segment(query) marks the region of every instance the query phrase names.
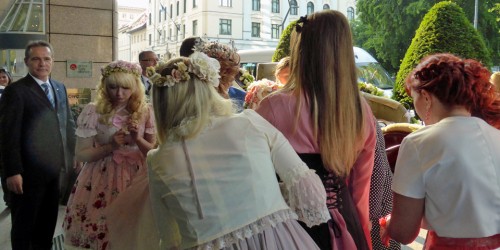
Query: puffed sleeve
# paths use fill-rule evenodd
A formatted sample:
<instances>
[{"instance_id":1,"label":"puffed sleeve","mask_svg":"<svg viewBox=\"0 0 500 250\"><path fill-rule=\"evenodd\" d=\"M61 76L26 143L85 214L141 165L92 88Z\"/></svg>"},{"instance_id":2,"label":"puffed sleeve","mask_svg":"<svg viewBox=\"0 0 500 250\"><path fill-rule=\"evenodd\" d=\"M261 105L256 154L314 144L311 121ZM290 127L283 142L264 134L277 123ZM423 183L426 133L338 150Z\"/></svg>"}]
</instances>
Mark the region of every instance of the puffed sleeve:
<instances>
[{"instance_id":1,"label":"puffed sleeve","mask_svg":"<svg viewBox=\"0 0 500 250\"><path fill-rule=\"evenodd\" d=\"M145 133L154 135L156 133L155 128L154 112L152 106L150 105L148 105L148 116L146 120L145 127Z\"/></svg>"},{"instance_id":2,"label":"puffed sleeve","mask_svg":"<svg viewBox=\"0 0 500 250\"><path fill-rule=\"evenodd\" d=\"M393 179L392 189L394 192L407 197L418 199L426 198L424 197L426 192L424 178L425 171L419 166L423 165L421 161L422 157L414 142L407 138L404 138L401 144L397 158L395 171Z\"/></svg>"},{"instance_id":3,"label":"puffed sleeve","mask_svg":"<svg viewBox=\"0 0 500 250\"><path fill-rule=\"evenodd\" d=\"M94 136L97 134L97 125L99 116L96 112L96 108L95 104L91 103L84 107L80 115L78 116L77 120L77 124L76 135L79 137L86 138Z\"/></svg>"},{"instance_id":4,"label":"puffed sleeve","mask_svg":"<svg viewBox=\"0 0 500 250\"><path fill-rule=\"evenodd\" d=\"M252 110L243 111L249 116L252 124L266 135L271 152L271 158L276 172L283 182L282 193L288 205L298 216L299 220L303 222L309 227L321 224L326 222L331 218L328 210L326 206L326 192L321 180L314 170L309 169L306 164L302 161L282 133L272 126L269 122Z\"/></svg>"}]
</instances>

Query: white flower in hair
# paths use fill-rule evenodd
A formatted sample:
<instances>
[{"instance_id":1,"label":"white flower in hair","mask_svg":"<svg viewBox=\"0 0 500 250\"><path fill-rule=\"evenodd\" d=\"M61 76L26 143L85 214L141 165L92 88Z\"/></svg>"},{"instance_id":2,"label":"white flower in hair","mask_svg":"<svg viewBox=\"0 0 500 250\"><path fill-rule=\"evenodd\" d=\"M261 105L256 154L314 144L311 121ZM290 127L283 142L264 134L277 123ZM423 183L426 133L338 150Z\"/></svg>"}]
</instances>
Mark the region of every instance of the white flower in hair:
<instances>
[{"instance_id":1,"label":"white flower in hair","mask_svg":"<svg viewBox=\"0 0 500 250\"><path fill-rule=\"evenodd\" d=\"M211 84L215 87L218 87L220 75L219 76L220 64L216 59L208 57L207 55L201 52L195 52L189 56L189 61L190 59L189 71L195 75L201 80Z\"/></svg>"}]
</instances>

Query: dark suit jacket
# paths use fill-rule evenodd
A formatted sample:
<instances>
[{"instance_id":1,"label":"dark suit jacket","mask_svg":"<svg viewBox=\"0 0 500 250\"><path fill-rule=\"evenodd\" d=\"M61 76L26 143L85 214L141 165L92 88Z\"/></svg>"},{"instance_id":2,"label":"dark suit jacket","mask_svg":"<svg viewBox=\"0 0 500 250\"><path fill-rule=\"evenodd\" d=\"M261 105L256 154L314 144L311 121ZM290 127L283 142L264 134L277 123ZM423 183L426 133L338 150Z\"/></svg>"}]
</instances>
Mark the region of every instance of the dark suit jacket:
<instances>
[{"instance_id":1,"label":"dark suit jacket","mask_svg":"<svg viewBox=\"0 0 500 250\"><path fill-rule=\"evenodd\" d=\"M70 110L65 85L51 79L56 104L54 108L37 82L29 74L5 88L0 101L0 162L4 169L5 178L18 174L23 174L23 183L36 185L58 177L62 167L68 169L72 166L75 143L75 124Z\"/></svg>"}]
</instances>

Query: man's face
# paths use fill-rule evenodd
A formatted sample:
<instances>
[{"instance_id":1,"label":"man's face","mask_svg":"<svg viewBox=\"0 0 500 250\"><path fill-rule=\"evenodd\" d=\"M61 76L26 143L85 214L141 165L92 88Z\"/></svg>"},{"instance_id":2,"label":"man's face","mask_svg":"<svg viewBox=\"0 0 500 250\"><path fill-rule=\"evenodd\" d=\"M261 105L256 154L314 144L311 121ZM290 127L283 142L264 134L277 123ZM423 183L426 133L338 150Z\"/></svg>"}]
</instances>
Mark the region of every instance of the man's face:
<instances>
[{"instance_id":1,"label":"man's face","mask_svg":"<svg viewBox=\"0 0 500 250\"><path fill-rule=\"evenodd\" d=\"M145 53L141 59L140 57L140 65L143 71L143 75L145 72L147 67L154 66L156 66L159 59L158 58L155 53L149 52L147 53Z\"/></svg>"},{"instance_id":2,"label":"man's face","mask_svg":"<svg viewBox=\"0 0 500 250\"><path fill-rule=\"evenodd\" d=\"M35 77L43 81L47 81L51 72L53 64L52 52L51 52L50 48L42 46L38 46L36 47L32 47L29 52L29 57L25 58L24 61L28 68L30 74Z\"/></svg>"}]
</instances>

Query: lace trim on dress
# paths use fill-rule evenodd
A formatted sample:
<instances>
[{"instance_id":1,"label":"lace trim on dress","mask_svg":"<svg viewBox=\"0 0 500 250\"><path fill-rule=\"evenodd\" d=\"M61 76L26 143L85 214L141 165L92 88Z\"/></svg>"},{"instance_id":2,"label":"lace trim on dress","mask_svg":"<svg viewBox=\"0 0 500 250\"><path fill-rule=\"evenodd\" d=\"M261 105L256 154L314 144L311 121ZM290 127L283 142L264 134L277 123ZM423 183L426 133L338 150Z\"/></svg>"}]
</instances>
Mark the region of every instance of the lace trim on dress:
<instances>
[{"instance_id":1,"label":"lace trim on dress","mask_svg":"<svg viewBox=\"0 0 500 250\"><path fill-rule=\"evenodd\" d=\"M321 184L322 183L319 177L314 170L308 169L306 165L303 162L304 167L293 168L283 176L279 176L284 180L284 188L282 188L282 193L285 200L290 207L298 216L299 220L305 223L309 227L325 223L331 218L330 214L326 206L326 195L317 195L325 193L324 188Z\"/></svg>"},{"instance_id":2,"label":"lace trim on dress","mask_svg":"<svg viewBox=\"0 0 500 250\"><path fill-rule=\"evenodd\" d=\"M275 212L256 221L232 232L222 236L209 242L188 249L205 250L220 249L231 246L241 240L247 239L262 232L266 229L270 227L275 227L279 224L285 222L289 220L297 220L297 215L292 211L288 209Z\"/></svg>"}]
</instances>

